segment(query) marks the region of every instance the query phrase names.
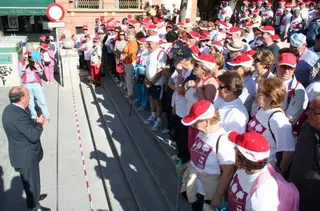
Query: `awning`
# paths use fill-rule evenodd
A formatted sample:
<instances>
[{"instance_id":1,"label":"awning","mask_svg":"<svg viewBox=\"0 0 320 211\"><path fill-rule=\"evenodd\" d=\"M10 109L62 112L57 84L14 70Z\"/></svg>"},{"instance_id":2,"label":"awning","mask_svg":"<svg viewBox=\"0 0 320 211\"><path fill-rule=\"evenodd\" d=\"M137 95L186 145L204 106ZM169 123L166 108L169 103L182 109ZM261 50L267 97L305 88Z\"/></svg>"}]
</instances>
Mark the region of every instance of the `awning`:
<instances>
[{"instance_id":1,"label":"awning","mask_svg":"<svg viewBox=\"0 0 320 211\"><path fill-rule=\"evenodd\" d=\"M34 8L36 7L31 8L23 7L25 8L11 7L13 8L4 7L0 7L0 16L33 16L42 15L46 15L46 7L42 7Z\"/></svg>"},{"instance_id":2,"label":"awning","mask_svg":"<svg viewBox=\"0 0 320 211\"><path fill-rule=\"evenodd\" d=\"M45 15L46 13L46 9L48 5L54 2L54 0L43 0L39 1L33 0L18 0L20 1L14 0L0 0L0 16L19 16L26 15L30 16L39 15Z\"/></svg>"}]
</instances>

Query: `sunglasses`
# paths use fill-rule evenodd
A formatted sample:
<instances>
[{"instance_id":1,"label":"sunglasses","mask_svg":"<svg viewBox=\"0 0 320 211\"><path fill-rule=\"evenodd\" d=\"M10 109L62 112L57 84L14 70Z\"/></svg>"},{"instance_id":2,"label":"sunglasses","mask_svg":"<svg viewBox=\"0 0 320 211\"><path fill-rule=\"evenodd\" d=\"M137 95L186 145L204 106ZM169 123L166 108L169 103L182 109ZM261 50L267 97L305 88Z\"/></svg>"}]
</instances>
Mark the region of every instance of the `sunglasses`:
<instances>
[{"instance_id":1,"label":"sunglasses","mask_svg":"<svg viewBox=\"0 0 320 211\"><path fill-rule=\"evenodd\" d=\"M121 36L125 36L125 34L118 34Z\"/></svg>"},{"instance_id":2,"label":"sunglasses","mask_svg":"<svg viewBox=\"0 0 320 211\"><path fill-rule=\"evenodd\" d=\"M316 116L320 115L320 112L316 112L312 106L309 107L311 116Z\"/></svg>"},{"instance_id":3,"label":"sunglasses","mask_svg":"<svg viewBox=\"0 0 320 211\"><path fill-rule=\"evenodd\" d=\"M227 88L227 86L226 85L222 86L224 85L219 85L218 89L221 90L225 88Z\"/></svg>"},{"instance_id":4,"label":"sunglasses","mask_svg":"<svg viewBox=\"0 0 320 211\"><path fill-rule=\"evenodd\" d=\"M257 58L255 58L254 61L254 63L258 63L262 61L261 60Z\"/></svg>"}]
</instances>

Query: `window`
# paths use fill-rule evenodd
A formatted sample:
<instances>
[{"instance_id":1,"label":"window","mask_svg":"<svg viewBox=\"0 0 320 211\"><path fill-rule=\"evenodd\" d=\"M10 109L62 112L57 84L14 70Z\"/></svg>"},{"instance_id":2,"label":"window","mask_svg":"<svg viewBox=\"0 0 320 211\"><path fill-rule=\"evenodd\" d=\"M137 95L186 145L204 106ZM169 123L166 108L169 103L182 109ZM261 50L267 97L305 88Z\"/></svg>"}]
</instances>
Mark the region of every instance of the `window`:
<instances>
[{"instance_id":1,"label":"window","mask_svg":"<svg viewBox=\"0 0 320 211\"><path fill-rule=\"evenodd\" d=\"M80 9L103 9L103 0L75 0L74 5L75 3L75 8Z\"/></svg>"},{"instance_id":2,"label":"window","mask_svg":"<svg viewBox=\"0 0 320 211\"><path fill-rule=\"evenodd\" d=\"M142 9L142 0L117 0L118 5L118 9Z\"/></svg>"},{"instance_id":3,"label":"window","mask_svg":"<svg viewBox=\"0 0 320 211\"><path fill-rule=\"evenodd\" d=\"M75 27L75 30L76 34L82 34L83 32L83 27L81 26L79 27Z\"/></svg>"}]
</instances>

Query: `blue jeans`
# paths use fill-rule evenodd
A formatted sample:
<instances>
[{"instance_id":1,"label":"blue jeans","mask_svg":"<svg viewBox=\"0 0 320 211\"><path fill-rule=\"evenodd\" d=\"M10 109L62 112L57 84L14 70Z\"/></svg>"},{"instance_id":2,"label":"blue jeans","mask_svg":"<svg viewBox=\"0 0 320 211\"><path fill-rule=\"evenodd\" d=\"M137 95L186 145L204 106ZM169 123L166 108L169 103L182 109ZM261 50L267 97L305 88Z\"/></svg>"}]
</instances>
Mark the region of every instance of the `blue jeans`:
<instances>
[{"instance_id":1,"label":"blue jeans","mask_svg":"<svg viewBox=\"0 0 320 211\"><path fill-rule=\"evenodd\" d=\"M42 86L38 83L27 83L22 85L28 89L30 93L30 97L29 108L31 112L31 116L35 119L37 117L37 113L35 109L35 98L37 101L37 103L41 110L44 117L49 118L50 116L49 111L48 113L48 108L46 104Z\"/></svg>"}]
</instances>

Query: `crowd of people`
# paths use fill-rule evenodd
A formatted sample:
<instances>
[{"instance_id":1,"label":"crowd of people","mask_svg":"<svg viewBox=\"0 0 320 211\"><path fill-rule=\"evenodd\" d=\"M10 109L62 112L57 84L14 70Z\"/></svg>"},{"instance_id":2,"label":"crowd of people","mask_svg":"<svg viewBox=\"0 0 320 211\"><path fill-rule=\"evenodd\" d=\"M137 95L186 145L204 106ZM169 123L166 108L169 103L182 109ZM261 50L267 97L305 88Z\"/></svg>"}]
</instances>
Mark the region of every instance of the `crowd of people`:
<instances>
[{"instance_id":1,"label":"crowd of people","mask_svg":"<svg viewBox=\"0 0 320 211\"><path fill-rule=\"evenodd\" d=\"M319 197L317 191L320 186L320 155L318 151L320 130L320 29L319 4L311 1L287 2L280 0L277 8L273 8L270 2L260 0L251 2L244 0L240 11L235 11L223 0L214 20L207 23L191 23L187 17L184 22L176 22L163 17L158 9L156 17L147 17L141 20L137 20L130 16L120 21L114 19L96 18L94 27L95 35L88 34L88 25L83 26L83 34L73 36L79 55L80 69L89 69L92 82L99 87L102 75L109 71L127 95L125 96L141 107L137 111L150 110L150 116L143 122L150 125L152 130L169 134L177 149L177 156L172 157L183 162L179 172L183 174L181 196L191 203L194 211L200 211L207 207L216 208L228 206L232 210L318 210ZM278 47L286 43L291 47Z\"/></svg>"}]
</instances>

